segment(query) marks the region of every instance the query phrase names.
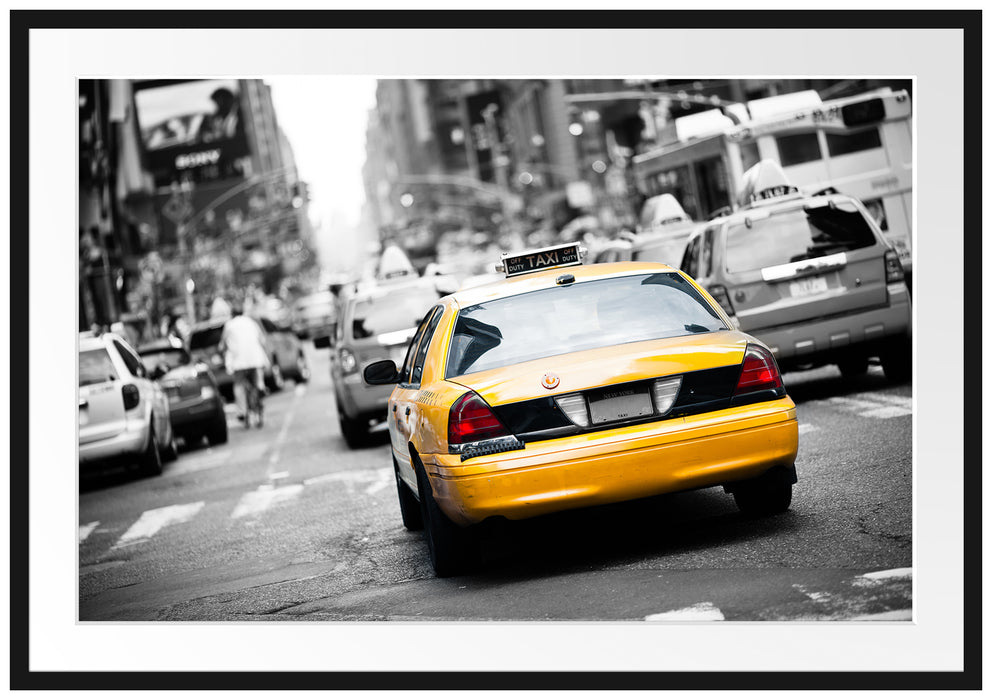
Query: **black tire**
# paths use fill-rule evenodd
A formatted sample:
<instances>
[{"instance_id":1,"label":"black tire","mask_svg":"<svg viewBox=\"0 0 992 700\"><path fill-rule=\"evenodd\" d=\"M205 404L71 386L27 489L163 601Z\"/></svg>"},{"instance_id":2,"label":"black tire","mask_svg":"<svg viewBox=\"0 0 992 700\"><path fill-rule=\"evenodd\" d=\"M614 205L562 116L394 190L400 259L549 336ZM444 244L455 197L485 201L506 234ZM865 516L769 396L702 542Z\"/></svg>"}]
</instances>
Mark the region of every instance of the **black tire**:
<instances>
[{"instance_id":1,"label":"black tire","mask_svg":"<svg viewBox=\"0 0 992 700\"><path fill-rule=\"evenodd\" d=\"M787 511L791 503L792 495L792 484L780 478L773 478L763 477L739 484L735 486L732 493L737 506L744 515L756 517L769 516Z\"/></svg>"},{"instance_id":2,"label":"black tire","mask_svg":"<svg viewBox=\"0 0 992 700\"><path fill-rule=\"evenodd\" d=\"M206 436L209 445L213 446L227 443L228 439L228 427L225 413L221 412L214 422L211 428L207 431Z\"/></svg>"},{"instance_id":3,"label":"black tire","mask_svg":"<svg viewBox=\"0 0 992 700\"><path fill-rule=\"evenodd\" d=\"M885 376L890 382L901 383L912 379L912 347L910 341L907 339L891 343L881 352L880 359Z\"/></svg>"},{"instance_id":4,"label":"black tire","mask_svg":"<svg viewBox=\"0 0 992 700\"><path fill-rule=\"evenodd\" d=\"M463 574L471 570L477 562L477 553L472 532L455 524L441 511L434 498L431 486L423 466L418 461L416 465L421 514L431 563L437 577L442 578Z\"/></svg>"},{"instance_id":5,"label":"black tire","mask_svg":"<svg viewBox=\"0 0 992 700\"><path fill-rule=\"evenodd\" d=\"M140 458L138 465L139 473L144 476L156 476L161 474L163 469L161 455L153 426L150 430L148 445Z\"/></svg>"},{"instance_id":6,"label":"black tire","mask_svg":"<svg viewBox=\"0 0 992 700\"><path fill-rule=\"evenodd\" d=\"M162 460L164 462L172 462L178 460L178 447L177 447L175 434L173 433L169 443L165 449L161 454Z\"/></svg>"},{"instance_id":7,"label":"black tire","mask_svg":"<svg viewBox=\"0 0 992 700\"><path fill-rule=\"evenodd\" d=\"M276 360L276 358L273 358L270 373L265 379L265 383L270 392L276 392L280 391L284 388L285 382L281 369Z\"/></svg>"},{"instance_id":8,"label":"black tire","mask_svg":"<svg viewBox=\"0 0 992 700\"><path fill-rule=\"evenodd\" d=\"M394 474L396 482L399 504L403 525L407 530L414 531L422 530L424 525L419 503L405 482L400 478L398 468L394 462Z\"/></svg>"},{"instance_id":9,"label":"black tire","mask_svg":"<svg viewBox=\"0 0 992 700\"><path fill-rule=\"evenodd\" d=\"M842 375L846 379L854 379L867 373L869 365L868 356L848 358L838 362L838 367Z\"/></svg>"},{"instance_id":10,"label":"black tire","mask_svg":"<svg viewBox=\"0 0 992 700\"><path fill-rule=\"evenodd\" d=\"M298 383L305 383L309 382L311 375L310 368L305 356L301 350L298 356L294 376L294 380Z\"/></svg>"},{"instance_id":11,"label":"black tire","mask_svg":"<svg viewBox=\"0 0 992 700\"><path fill-rule=\"evenodd\" d=\"M360 419L351 419L343 413L339 411L339 426L342 434L348 447L354 449L367 444L369 437L367 421Z\"/></svg>"}]
</instances>

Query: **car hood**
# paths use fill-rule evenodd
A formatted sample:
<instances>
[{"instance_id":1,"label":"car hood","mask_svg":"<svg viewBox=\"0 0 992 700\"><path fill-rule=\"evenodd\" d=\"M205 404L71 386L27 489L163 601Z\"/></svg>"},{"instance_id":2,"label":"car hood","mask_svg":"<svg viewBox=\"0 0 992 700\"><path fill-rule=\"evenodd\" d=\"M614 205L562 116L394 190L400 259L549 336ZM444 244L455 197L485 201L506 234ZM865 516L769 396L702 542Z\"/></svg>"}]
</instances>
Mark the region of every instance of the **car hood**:
<instances>
[{"instance_id":1,"label":"car hood","mask_svg":"<svg viewBox=\"0 0 992 700\"><path fill-rule=\"evenodd\" d=\"M742 362L749 338L738 331L719 331L694 335L637 342L569 353L451 378L447 380L473 390L492 406L639 380L738 364ZM550 372L558 376L559 384L548 390L542 383L545 374Z\"/></svg>"}]
</instances>

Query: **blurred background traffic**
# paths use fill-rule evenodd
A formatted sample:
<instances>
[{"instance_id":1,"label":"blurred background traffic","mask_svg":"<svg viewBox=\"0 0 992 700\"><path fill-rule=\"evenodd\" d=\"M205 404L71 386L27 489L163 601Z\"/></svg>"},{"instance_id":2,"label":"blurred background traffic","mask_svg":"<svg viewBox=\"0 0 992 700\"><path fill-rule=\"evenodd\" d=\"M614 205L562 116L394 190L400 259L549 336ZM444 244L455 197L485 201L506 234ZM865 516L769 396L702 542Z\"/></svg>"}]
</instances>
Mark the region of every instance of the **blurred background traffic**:
<instances>
[{"instance_id":1,"label":"blurred background traffic","mask_svg":"<svg viewBox=\"0 0 992 700\"><path fill-rule=\"evenodd\" d=\"M394 274L434 277L440 293L489 280L501 252L580 239L590 248L591 262L651 255L678 266L686 237L697 224L734 209L742 173L761 159L777 160L793 183L810 192L835 191L861 198L911 274L911 81L876 79L631 80L627 79L375 79L297 78L177 80L80 80L79 330L117 330L135 347L169 335L188 341L239 304L279 329L326 346L333 337L333 301L343 288ZM304 376L308 368L286 363L281 369ZM673 240L645 247L645 235Z\"/></svg>"}]
</instances>

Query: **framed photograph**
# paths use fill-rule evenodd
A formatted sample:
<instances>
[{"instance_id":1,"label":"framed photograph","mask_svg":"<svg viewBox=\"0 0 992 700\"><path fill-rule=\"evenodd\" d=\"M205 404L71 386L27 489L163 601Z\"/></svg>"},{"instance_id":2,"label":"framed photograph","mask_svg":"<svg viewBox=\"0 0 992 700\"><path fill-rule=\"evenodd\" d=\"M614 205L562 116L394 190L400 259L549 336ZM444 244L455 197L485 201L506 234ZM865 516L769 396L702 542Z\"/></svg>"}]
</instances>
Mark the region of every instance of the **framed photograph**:
<instances>
[{"instance_id":1,"label":"framed photograph","mask_svg":"<svg viewBox=\"0 0 992 700\"><path fill-rule=\"evenodd\" d=\"M981 11L611 10L249 10L11 11L11 688L450 690L980 689L981 363Z\"/></svg>"}]
</instances>

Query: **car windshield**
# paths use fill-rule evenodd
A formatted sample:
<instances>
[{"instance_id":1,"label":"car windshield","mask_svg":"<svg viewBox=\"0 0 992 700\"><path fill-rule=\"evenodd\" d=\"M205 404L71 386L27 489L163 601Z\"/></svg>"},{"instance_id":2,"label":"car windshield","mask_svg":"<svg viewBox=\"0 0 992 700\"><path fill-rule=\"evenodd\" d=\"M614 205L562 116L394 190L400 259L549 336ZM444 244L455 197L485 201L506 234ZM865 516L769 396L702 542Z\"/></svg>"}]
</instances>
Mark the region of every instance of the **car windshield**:
<instances>
[{"instance_id":1,"label":"car windshield","mask_svg":"<svg viewBox=\"0 0 992 700\"><path fill-rule=\"evenodd\" d=\"M203 329L194 331L190 336L189 341L190 349L199 349L210 348L219 345L223 331L223 326Z\"/></svg>"},{"instance_id":2,"label":"car windshield","mask_svg":"<svg viewBox=\"0 0 992 700\"><path fill-rule=\"evenodd\" d=\"M421 287L399 287L379 296L356 300L352 321L353 337L359 339L416 327L438 298L438 294L433 288Z\"/></svg>"},{"instance_id":3,"label":"car windshield","mask_svg":"<svg viewBox=\"0 0 992 700\"><path fill-rule=\"evenodd\" d=\"M100 348L79 352L79 386L82 387L114 380L118 378L118 374L106 349Z\"/></svg>"},{"instance_id":4,"label":"car windshield","mask_svg":"<svg viewBox=\"0 0 992 700\"><path fill-rule=\"evenodd\" d=\"M733 273L757 270L767 267L810 259L871 246L876 242L874 233L862 214L856 209L845 211L842 207L819 206L773 215L765 218L730 226L727 233L726 270Z\"/></svg>"},{"instance_id":5,"label":"car windshield","mask_svg":"<svg viewBox=\"0 0 992 700\"><path fill-rule=\"evenodd\" d=\"M694 287L678 273L658 273L604 279L530 292L461 309L456 322L448 355L446 377L453 377L566 353L627 343L727 329L717 313Z\"/></svg>"},{"instance_id":6,"label":"car windshield","mask_svg":"<svg viewBox=\"0 0 992 700\"><path fill-rule=\"evenodd\" d=\"M145 351L139 352L143 365L150 371L163 364L167 366L171 369L188 363L189 359L185 351L178 349L165 349L154 351Z\"/></svg>"}]
</instances>

